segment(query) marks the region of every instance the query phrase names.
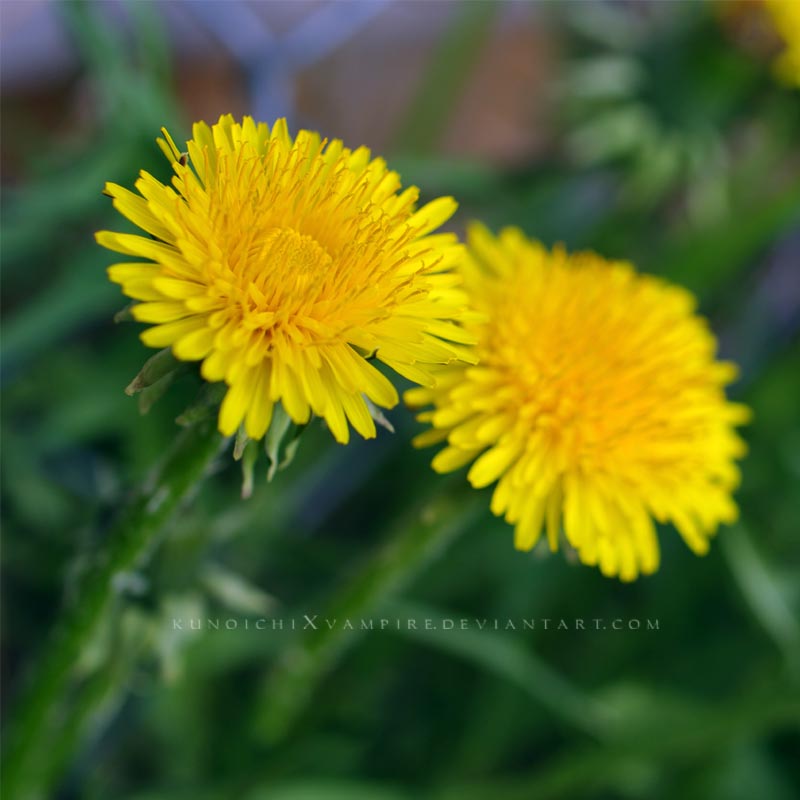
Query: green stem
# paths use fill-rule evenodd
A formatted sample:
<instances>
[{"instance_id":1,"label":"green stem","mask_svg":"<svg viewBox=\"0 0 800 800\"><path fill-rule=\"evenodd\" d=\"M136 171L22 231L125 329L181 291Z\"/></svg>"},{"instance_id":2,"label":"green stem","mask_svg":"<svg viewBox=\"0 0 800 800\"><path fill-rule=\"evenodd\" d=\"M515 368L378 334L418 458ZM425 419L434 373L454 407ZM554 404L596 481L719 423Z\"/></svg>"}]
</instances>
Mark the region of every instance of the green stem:
<instances>
[{"instance_id":1,"label":"green stem","mask_svg":"<svg viewBox=\"0 0 800 800\"><path fill-rule=\"evenodd\" d=\"M379 611L385 602L400 591L430 562L443 552L453 539L465 530L485 506L485 498L476 494L467 501L460 501L449 494L430 501L407 518L388 536L386 541L334 595L319 614L310 612L302 622L304 630L295 643L288 647L268 679L261 698L258 734L268 743L275 744L288 733L307 705L316 687L344 654L364 634L359 625L361 619ZM352 627L345 626L345 620L354 620Z\"/></svg>"},{"instance_id":2,"label":"green stem","mask_svg":"<svg viewBox=\"0 0 800 800\"><path fill-rule=\"evenodd\" d=\"M37 764L52 737L57 737L69 722L56 713L72 689L73 667L102 624L105 612L115 593L115 583L119 575L135 568L150 555L159 535L185 498L202 478L221 447L222 439L211 424L199 424L181 432L168 456L123 513L115 527L109 534L105 550L84 577L76 605L66 612L66 620L58 625L44 650L41 662L31 675L26 691L20 699L17 715L7 731L1 794L6 797L24 800L43 796L40 787L42 771Z\"/></svg>"}]
</instances>

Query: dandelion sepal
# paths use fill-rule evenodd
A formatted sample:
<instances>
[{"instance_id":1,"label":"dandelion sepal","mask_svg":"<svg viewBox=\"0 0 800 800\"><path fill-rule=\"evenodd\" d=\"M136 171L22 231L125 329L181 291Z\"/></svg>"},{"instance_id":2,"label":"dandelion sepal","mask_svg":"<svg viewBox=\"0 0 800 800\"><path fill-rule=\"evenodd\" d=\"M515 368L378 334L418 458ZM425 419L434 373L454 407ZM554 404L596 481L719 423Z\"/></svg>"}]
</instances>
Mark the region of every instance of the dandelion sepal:
<instances>
[{"instance_id":1,"label":"dandelion sepal","mask_svg":"<svg viewBox=\"0 0 800 800\"><path fill-rule=\"evenodd\" d=\"M125 389L125 393L131 396L147 389L177 371L183 365L173 355L169 349L165 348L153 356L145 363L140 371Z\"/></svg>"}]
</instances>

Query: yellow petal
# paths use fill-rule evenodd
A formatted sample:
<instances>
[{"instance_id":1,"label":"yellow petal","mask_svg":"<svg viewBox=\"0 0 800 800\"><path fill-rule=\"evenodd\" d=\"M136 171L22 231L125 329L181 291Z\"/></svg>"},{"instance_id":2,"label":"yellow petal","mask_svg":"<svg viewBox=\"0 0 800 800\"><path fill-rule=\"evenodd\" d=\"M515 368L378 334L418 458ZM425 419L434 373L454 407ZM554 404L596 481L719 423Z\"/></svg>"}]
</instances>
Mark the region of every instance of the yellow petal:
<instances>
[{"instance_id":1,"label":"yellow petal","mask_svg":"<svg viewBox=\"0 0 800 800\"><path fill-rule=\"evenodd\" d=\"M221 405L219 416L219 431L226 436L231 436L236 432L251 405L259 373L257 369L252 369L244 372L236 383L230 386Z\"/></svg>"},{"instance_id":2,"label":"yellow petal","mask_svg":"<svg viewBox=\"0 0 800 800\"><path fill-rule=\"evenodd\" d=\"M150 347L161 348L169 346L187 334L205 327L205 321L201 316L188 318L155 326L141 333L140 337L144 344Z\"/></svg>"},{"instance_id":3,"label":"yellow petal","mask_svg":"<svg viewBox=\"0 0 800 800\"><path fill-rule=\"evenodd\" d=\"M423 235L437 228L451 217L455 212L458 206L453 197L441 197L430 202L418 210L409 220L409 225L414 228L417 236Z\"/></svg>"},{"instance_id":4,"label":"yellow petal","mask_svg":"<svg viewBox=\"0 0 800 800\"><path fill-rule=\"evenodd\" d=\"M269 397L269 368L265 364L259 369L253 396L246 417L245 427L248 435L253 439L258 440L264 436L271 422L274 406Z\"/></svg>"},{"instance_id":5,"label":"yellow petal","mask_svg":"<svg viewBox=\"0 0 800 800\"><path fill-rule=\"evenodd\" d=\"M468 473L468 479L474 488L480 488L488 485L498 478L511 464L519 455L520 447L519 442L515 441L508 444L495 446L478 458Z\"/></svg>"},{"instance_id":6,"label":"yellow petal","mask_svg":"<svg viewBox=\"0 0 800 800\"><path fill-rule=\"evenodd\" d=\"M176 358L187 361L192 361L204 359L212 349L214 341L214 331L208 327L204 327L180 338L173 346L173 352Z\"/></svg>"},{"instance_id":7,"label":"yellow petal","mask_svg":"<svg viewBox=\"0 0 800 800\"><path fill-rule=\"evenodd\" d=\"M135 305L132 309L132 314L135 320L145 322L160 323L171 322L185 317L191 314L183 303L177 302L145 302Z\"/></svg>"},{"instance_id":8,"label":"yellow petal","mask_svg":"<svg viewBox=\"0 0 800 800\"><path fill-rule=\"evenodd\" d=\"M445 448L438 453L434 458L431 465L436 472L445 473L456 470L468 463L481 451L481 448L477 449L463 449L451 446Z\"/></svg>"},{"instance_id":9,"label":"yellow petal","mask_svg":"<svg viewBox=\"0 0 800 800\"><path fill-rule=\"evenodd\" d=\"M374 421L371 416L364 401L360 395L352 395L341 393L341 399L345 413L355 429L366 439L374 438L376 435L376 429Z\"/></svg>"}]
</instances>

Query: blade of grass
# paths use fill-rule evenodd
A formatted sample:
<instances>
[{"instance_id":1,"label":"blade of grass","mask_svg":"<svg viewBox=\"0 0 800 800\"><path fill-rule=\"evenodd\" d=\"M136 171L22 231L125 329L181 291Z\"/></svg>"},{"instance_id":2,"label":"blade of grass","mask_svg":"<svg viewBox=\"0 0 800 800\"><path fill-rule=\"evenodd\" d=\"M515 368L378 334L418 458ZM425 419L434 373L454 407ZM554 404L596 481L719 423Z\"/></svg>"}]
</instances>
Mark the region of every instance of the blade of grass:
<instances>
[{"instance_id":1,"label":"blade of grass","mask_svg":"<svg viewBox=\"0 0 800 800\"><path fill-rule=\"evenodd\" d=\"M722 549L734 579L753 616L787 658L794 669L800 669L800 623L795 616L774 575L755 547L743 524L741 523L728 530L721 538Z\"/></svg>"},{"instance_id":2,"label":"blade of grass","mask_svg":"<svg viewBox=\"0 0 800 800\"><path fill-rule=\"evenodd\" d=\"M4 323L2 339L2 358L7 366L32 358L53 343L62 341L79 325L89 324L101 318L107 318L122 304L118 289L104 277L104 267L110 259L94 244L79 252L78 256L31 301Z\"/></svg>"},{"instance_id":3,"label":"blade of grass","mask_svg":"<svg viewBox=\"0 0 800 800\"><path fill-rule=\"evenodd\" d=\"M401 619L434 620L431 630L426 625L410 628L401 625L400 634L450 654L457 656L519 687L537 703L571 726L594 737L603 738L609 733L609 725L612 721L609 710L601 703L574 686L517 640L501 633L489 630L461 629L457 626L445 632L436 620L459 618L464 615L444 613L440 610L401 600L391 602L386 612Z\"/></svg>"},{"instance_id":4,"label":"blade of grass","mask_svg":"<svg viewBox=\"0 0 800 800\"><path fill-rule=\"evenodd\" d=\"M488 797L498 800L569 800L576 797L602 796L653 797L666 776L691 764L703 764L740 743L743 738L754 739L777 730L797 729L800 719L800 705L794 685L775 678L767 690L762 687L711 708L689 698L658 697L645 693L638 704L639 721L616 742L575 748L546 761L542 768L532 774L446 786L431 795L438 800L483 800Z\"/></svg>"},{"instance_id":5,"label":"blade of grass","mask_svg":"<svg viewBox=\"0 0 800 800\"><path fill-rule=\"evenodd\" d=\"M458 4L455 20L434 53L431 63L420 84L419 90L406 113L405 122L397 133L393 150L422 156L434 150L444 131L453 109L470 75L470 69L491 31L491 24L501 4L485 0L473 0Z\"/></svg>"},{"instance_id":6,"label":"blade of grass","mask_svg":"<svg viewBox=\"0 0 800 800\"><path fill-rule=\"evenodd\" d=\"M363 634L358 625L360 620L379 610L388 598L400 591L431 561L440 555L456 536L462 533L484 507L484 498L477 494L466 502L459 502L451 495L429 498L392 529L385 542L334 595L320 612L315 625L309 625L293 644L289 646L268 678L261 695L261 704L257 719L258 736L273 745L286 736L301 715L319 683ZM344 620L356 620L352 627L344 626Z\"/></svg>"}]
</instances>

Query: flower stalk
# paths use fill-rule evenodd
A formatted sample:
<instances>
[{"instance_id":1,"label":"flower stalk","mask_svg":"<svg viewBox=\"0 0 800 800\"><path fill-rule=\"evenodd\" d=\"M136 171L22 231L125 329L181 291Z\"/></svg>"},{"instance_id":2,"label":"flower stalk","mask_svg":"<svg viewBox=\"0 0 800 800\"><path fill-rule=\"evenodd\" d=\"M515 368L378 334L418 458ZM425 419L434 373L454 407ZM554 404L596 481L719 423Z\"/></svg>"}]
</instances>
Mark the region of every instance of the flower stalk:
<instances>
[{"instance_id":1,"label":"flower stalk","mask_svg":"<svg viewBox=\"0 0 800 800\"><path fill-rule=\"evenodd\" d=\"M203 478L225 441L210 421L185 429L178 436L173 447L160 466L131 501L108 536L103 550L87 572L77 593L76 603L65 612L65 619L57 625L52 640L44 646L42 659L29 677L29 682L19 702L15 725L5 733L1 795L19 800L32 800L44 796L38 758L69 723L63 714L63 704L73 688L74 666L102 624L105 613L114 597L119 576L142 565L152 552L165 528L183 502Z\"/></svg>"}]
</instances>

